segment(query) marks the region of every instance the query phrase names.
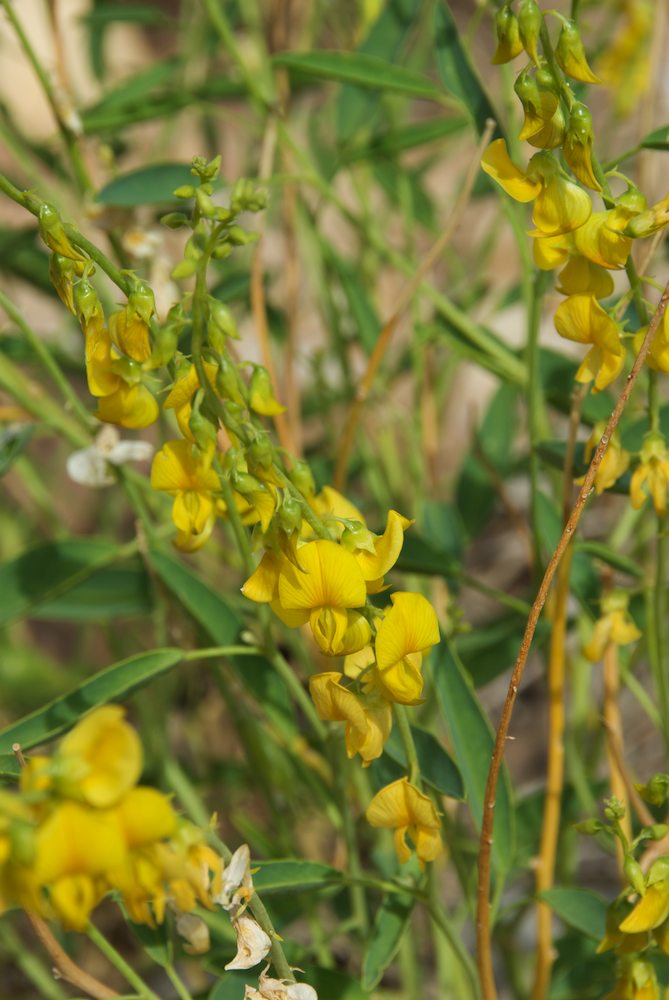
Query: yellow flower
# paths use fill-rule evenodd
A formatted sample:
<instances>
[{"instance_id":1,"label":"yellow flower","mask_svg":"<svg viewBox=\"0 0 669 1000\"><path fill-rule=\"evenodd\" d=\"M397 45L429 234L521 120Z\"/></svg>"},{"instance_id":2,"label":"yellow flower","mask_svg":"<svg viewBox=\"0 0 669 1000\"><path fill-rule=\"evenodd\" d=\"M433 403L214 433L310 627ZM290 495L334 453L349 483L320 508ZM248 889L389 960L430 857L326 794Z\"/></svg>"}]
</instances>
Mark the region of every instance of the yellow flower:
<instances>
[{"instance_id":1,"label":"yellow flower","mask_svg":"<svg viewBox=\"0 0 669 1000\"><path fill-rule=\"evenodd\" d=\"M629 213L620 207L605 211L593 213L574 234L574 244L577 252L591 261L607 269L623 269L631 251L632 240L622 232L627 225L630 217Z\"/></svg>"},{"instance_id":2,"label":"yellow flower","mask_svg":"<svg viewBox=\"0 0 669 1000\"><path fill-rule=\"evenodd\" d=\"M649 367L655 370L669 373L669 317L666 309L661 323L655 331L646 360ZM648 328L643 326L636 334L633 341L634 351L638 354Z\"/></svg>"},{"instance_id":3,"label":"yellow flower","mask_svg":"<svg viewBox=\"0 0 669 1000\"><path fill-rule=\"evenodd\" d=\"M591 295L598 299L607 298L614 291L614 283L610 274L600 266L580 255L576 254L570 256L565 266L558 276L557 290L564 295ZM535 247L540 243L549 241L535 240Z\"/></svg>"},{"instance_id":4,"label":"yellow flower","mask_svg":"<svg viewBox=\"0 0 669 1000\"><path fill-rule=\"evenodd\" d=\"M342 674L337 672L324 672L312 676L309 682L310 692L319 716L325 720L347 722L345 738L347 754L351 758L359 752L365 767L380 756L392 727L392 711L390 703L381 695L372 691L359 695L342 684Z\"/></svg>"},{"instance_id":5,"label":"yellow flower","mask_svg":"<svg viewBox=\"0 0 669 1000\"><path fill-rule=\"evenodd\" d=\"M148 323L136 312L127 307L109 316L109 331L112 342L126 356L140 363L148 360L151 354L151 348Z\"/></svg>"},{"instance_id":6,"label":"yellow flower","mask_svg":"<svg viewBox=\"0 0 669 1000\"><path fill-rule=\"evenodd\" d=\"M140 786L131 789L116 806L114 814L119 826L125 843L129 849L135 849L171 836L177 828L177 817L168 797L159 791L150 787Z\"/></svg>"},{"instance_id":7,"label":"yellow flower","mask_svg":"<svg viewBox=\"0 0 669 1000\"><path fill-rule=\"evenodd\" d=\"M627 959L621 966L614 993L608 994L603 1000L662 1000L662 994L658 985L654 968L651 963L641 959Z\"/></svg>"},{"instance_id":8,"label":"yellow flower","mask_svg":"<svg viewBox=\"0 0 669 1000\"><path fill-rule=\"evenodd\" d=\"M285 411L285 407L276 400L273 394L270 377L266 369L260 366L255 366L251 377L249 389L249 408L260 415L269 416L277 415Z\"/></svg>"},{"instance_id":9,"label":"yellow flower","mask_svg":"<svg viewBox=\"0 0 669 1000\"><path fill-rule=\"evenodd\" d=\"M325 655L345 655L359 650L369 642L371 631L368 621L359 611L351 610L365 606L367 592L364 578L355 556L334 542L321 539L308 543L298 549L299 569L284 559L278 580L278 598L272 605L276 613L289 625L294 627L309 622L315 641Z\"/></svg>"},{"instance_id":10,"label":"yellow flower","mask_svg":"<svg viewBox=\"0 0 669 1000\"><path fill-rule=\"evenodd\" d=\"M117 803L136 783L141 773L143 761L142 747L137 732L124 720L125 710L119 706L108 705L95 710L79 722L62 741L54 760L55 769L62 787L70 794L97 808L107 808Z\"/></svg>"},{"instance_id":11,"label":"yellow flower","mask_svg":"<svg viewBox=\"0 0 669 1000\"><path fill-rule=\"evenodd\" d=\"M512 60L523 51L523 45L520 38L518 22L509 5L505 4L497 12L495 16L495 22L497 41L497 47L492 59L494 65L504 64Z\"/></svg>"},{"instance_id":12,"label":"yellow flower","mask_svg":"<svg viewBox=\"0 0 669 1000\"><path fill-rule=\"evenodd\" d=\"M190 365L186 373L175 382L163 403L163 410L174 409L179 428L185 439L194 440L189 425L192 408L192 398L200 387L199 379L195 365ZM205 361L205 370L210 384L214 389L218 369L216 365Z\"/></svg>"},{"instance_id":13,"label":"yellow flower","mask_svg":"<svg viewBox=\"0 0 669 1000\"><path fill-rule=\"evenodd\" d=\"M667 507L667 491L669 487L669 456L664 439L661 434L651 432L645 436L640 454L639 463L632 476L630 487L630 497L632 505L636 510L642 507L648 495L651 496L655 510L659 514L665 514Z\"/></svg>"},{"instance_id":14,"label":"yellow flower","mask_svg":"<svg viewBox=\"0 0 669 1000\"><path fill-rule=\"evenodd\" d=\"M591 114L585 105L576 102L571 109L569 123L562 147L562 151L566 162L577 178L588 187L596 191L601 191L601 185L593 173L592 159L593 135Z\"/></svg>"},{"instance_id":15,"label":"yellow flower","mask_svg":"<svg viewBox=\"0 0 669 1000\"><path fill-rule=\"evenodd\" d=\"M523 107L524 123L518 138L522 141L527 140L531 145L541 149L551 149L561 145L565 134L565 120L558 95L549 87L541 87L537 79L525 70L519 74L514 85L514 89Z\"/></svg>"},{"instance_id":16,"label":"yellow flower","mask_svg":"<svg viewBox=\"0 0 669 1000\"><path fill-rule=\"evenodd\" d=\"M630 461L630 454L622 446L619 434L615 432L611 438L603 459L597 471L595 479L595 492L599 495L612 486L627 469ZM605 422L599 422L595 426L591 435L586 443L584 453L584 461L588 464L605 430ZM576 480L577 485L582 485L584 477Z\"/></svg>"},{"instance_id":17,"label":"yellow flower","mask_svg":"<svg viewBox=\"0 0 669 1000\"><path fill-rule=\"evenodd\" d=\"M278 582L284 560L282 556L268 550L264 554L257 568L242 586L241 591L244 596L257 603L270 603L278 597Z\"/></svg>"},{"instance_id":18,"label":"yellow flower","mask_svg":"<svg viewBox=\"0 0 669 1000\"><path fill-rule=\"evenodd\" d=\"M205 543L213 530L216 514L213 494L219 491L219 480L216 471L212 468L213 450L207 454L200 453L187 441L168 441L154 458L151 473L151 485L155 490L167 492L174 497L172 518L178 530L176 545L186 551L194 551Z\"/></svg>"},{"instance_id":19,"label":"yellow flower","mask_svg":"<svg viewBox=\"0 0 669 1000\"><path fill-rule=\"evenodd\" d=\"M116 391L99 399L96 415L98 419L104 422L118 425L130 429L142 429L154 423L158 416L159 412L158 404L149 390L141 383L129 385L122 381Z\"/></svg>"},{"instance_id":20,"label":"yellow flower","mask_svg":"<svg viewBox=\"0 0 669 1000\"><path fill-rule=\"evenodd\" d=\"M381 789L374 797L368 807L366 814L368 822L374 827L394 829L394 843L398 859L402 864L409 860L411 851L406 839L408 835L412 842L417 855L421 863L432 861L440 854L443 848L441 837L441 824L434 805L430 798L409 782L408 778L404 777Z\"/></svg>"},{"instance_id":21,"label":"yellow flower","mask_svg":"<svg viewBox=\"0 0 669 1000\"><path fill-rule=\"evenodd\" d=\"M578 382L588 382L594 379L593 391L598 392L607 387L620 373L624 364L624 352L617 325L599 304L593 295L573 295L566 299L557 309L554 318L555 326L559 334L567 339L580 343L593 345L581 364L575 377Z\"/></svg>"},{"instance_id":22,"label":"yellow flower","mask_svg":"<svg viewBox=\"0 0 669 1000\"><path fill-rule=\"evenodd\" d=\"M634 934L651 930L660 926L669 916L669 876L667 858L661 858L653 863L646 877L646 890L629 914L619 925L620 931L626 934Z\"/></svg>"},{"instance_id":23,"label":"yellow flower","mask_svg":"<svg viewBox=\"0 0 669 1000\"><path fill-rule=\"evenodd\" d=\"M625 234L634 238L644 238L655 233L669 224L669 193L661 201L652 206L648 210L641 212L630 220L625 228Z\"/></svg>"},{"instance_id":24,"label":"yellow flower","mask_svg":"<svg viewBox=\"0 0 669 1000\"><path fill-rule=\"evenodd\" d=\"M637 641L641 637L641 633L629 615L628 608L629 596L622 590L613 590L603 596L601 601L602 615L595 624L591 638L582 651L589 661L596 662L602 659L606 648L611 643L621 646Z\"/></svg>"},{"instance_id":25,"label":"yellow flower","mask_svg":"<svg viewBox=\"0 0 669 1000\"><path fill-rule=\"evenodd\" d=\"M362 571L369 593L375 593L383 588L383 578L396 562L403 547L404 533L414 522L393 510L388 511L386 527L383 535L379 536L369 533L371 542L370 551L359 547L354 550L357 562Z\"/></svg>"},{"instance_id":26,"label":"yellow flower","mask_svg":"<svg viewBox=\"0 0 669 1000\"><path fill-rule=\"evenodd\" d=\"M555 50L555 56L560 66L566 74L581 82L597 84L602 82L593 72L588 65L584 48L577 25L574 21L564 19L561 30Z\"/></svg>"},{"instance_id":27,"label":"yellow flower","mask_svg":"<svg viewBox=\"0 0 669 1000\"><path fill-rule=\"evenodd\" d=\"M398 592L391 595L392 606L385 614L377 630L375 649L380 682L387 697L396 702L409 705L419 703L423 685L421 670L422 655L439 642L439 629L436 615L431 605L421 594Z\"/></svg>"},{"instance_id":28,"label":"yellow flower","mask_svg":"<svg viewBox=\"0 0 669 1000\"><path fill-rule=\"evenodd\" d=\"M533 220L538 236L555 236L575 230L586 222L592 212L592 203L588 194L561 174L557 161L549 153L539 152L530 159L526 173L522 171L510 160L504 139L497 139L489 145L481 160L482 169L490 176L515 200L522 202L534 201Z\"/></svg>"}]
</instances>

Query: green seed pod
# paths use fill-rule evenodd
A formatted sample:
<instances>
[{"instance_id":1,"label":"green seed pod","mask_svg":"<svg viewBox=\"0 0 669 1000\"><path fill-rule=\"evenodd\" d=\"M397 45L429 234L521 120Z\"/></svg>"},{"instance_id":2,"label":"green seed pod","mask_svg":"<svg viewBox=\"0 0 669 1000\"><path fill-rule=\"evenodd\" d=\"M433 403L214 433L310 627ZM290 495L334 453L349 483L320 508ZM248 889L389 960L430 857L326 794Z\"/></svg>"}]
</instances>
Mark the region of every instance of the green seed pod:
<instances>
[{"instance_id":1,"label":"green seed pod","mask_svg":"<svg viewBox=\"0 0 669 1000\"><path fill-rule=\"evenodd\" d=\"M523 51L523 44L520 38L518 21L508 5L505 5L498 10L495 17L495 25L497 41L497 47L492 59L492 63L497 65L509 62Z\"/></svg>"},{"instance_id":2,"label":"green seed pod","mask_svg":"<svg viewBox=\"0 0 669 1000\"><path fill-rule=\"evenodd\" d=\"M524 49L535 65L539 65L538 43L544 16L535 0L522 0L519 10L518 19L519 34Z\"/></svg>"}]
</instances>

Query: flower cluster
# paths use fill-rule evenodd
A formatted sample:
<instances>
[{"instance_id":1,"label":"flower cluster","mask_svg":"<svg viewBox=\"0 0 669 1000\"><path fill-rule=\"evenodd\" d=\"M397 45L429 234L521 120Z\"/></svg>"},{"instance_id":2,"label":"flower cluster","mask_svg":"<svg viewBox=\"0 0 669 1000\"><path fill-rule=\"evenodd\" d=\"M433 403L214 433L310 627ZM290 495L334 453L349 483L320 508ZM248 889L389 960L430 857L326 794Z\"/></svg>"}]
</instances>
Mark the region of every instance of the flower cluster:
<instances>
[{"instance_id":1,"label":"flower cluster","mask_svg":"<svg viewBox=\"0 0 669 1000\"><path fill-rule=\"evenodd\" d=\"M178 915L191 914L199 903L209 909L222 889L222 865L220 857L205 843L202 831L176 814L168 796L155 789L138 784L143 760L141 743L134 729L125 721L122 707L105 706L85 717L70 731L52 756L33 756L21 771L19 796L3 793L0 803L0 896L3 908L15 904L35 914L57 919L66 927L83 931L92 911L108 892L116 892L133 921L151 926L162 923L168 906Z\"/></svg>"}]
</instances>

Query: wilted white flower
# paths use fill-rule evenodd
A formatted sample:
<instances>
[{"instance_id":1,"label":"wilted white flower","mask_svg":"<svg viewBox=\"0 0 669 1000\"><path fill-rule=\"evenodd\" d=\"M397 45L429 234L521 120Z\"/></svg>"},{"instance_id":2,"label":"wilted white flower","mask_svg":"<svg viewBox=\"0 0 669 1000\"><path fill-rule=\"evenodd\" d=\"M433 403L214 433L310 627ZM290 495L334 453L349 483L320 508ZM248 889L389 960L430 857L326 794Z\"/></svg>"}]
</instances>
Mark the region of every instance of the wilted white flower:
<instances>
[{"instance_id":1,"label":"wilted white flower","mask_svg":"<svg viewBox=\"0 0 669 1000\"><path fill-rule=\"evenodd\" d=\"M317 991L311 986L304 983L291 983L266 976L267 967L261 975L257 989L246 984L244 1000L318 1000Z\"/></svg>"},{"instance_id":2,"label":"wilted white flower","mask_svg":"<svg viewBox=\"0 0 669 1000\"><path fill-rule=\"evenodd\" d=\"M271 949L271 940L253 918L246 914L241 914L240 916L232 919L232 924L237 936L237 953L232 961L225 966L225 970L246 969L253 967L265 958Z\"/></svg>"},{"instance_id":3,"label":"wilted white flower","mask_svg":"<svg viewBox=\"0 0 669 1000\"><path fill-rule=\"evenodd\" d=\"M210 947L210 936L208 927L200 917L191 913L179 913L176 922L177 933L185 940L184 950L190 954L197 955L206 953Z\"/></svg>"},{"instance_id":4,"label":"wilted white flower","mask_svg":"<svg viewBox=\"0 0 669 1000\"><path fill-rule=\"evenodd\" d=\"M141 260L150 259L154 257L157 250L163 243L162 236L160 232L154 229L146 229L138 227L129 229L123 233L121 241L123 248L128 254L136 259Z\"/></svg>"},{"instance_id":5,"label":"wilted white flower","mask_svg":"<svg viewBox=\"0 0 669 1000\"><path fill-rule=\"evenodd\" d=\"M120 465L130 461L145 461L152 457L155 448L147 441L124 441L120 439L117 429L111 425L106 425L97 436L94 445L74 452L67 458L66 467L69 477L78 484L96 488L112 485L115 481L109 465Z\"/></svg>"},{"instance_id":6,"label":"wilted white flower","mask_svg":"<svg viewBox=\"0 0 669 1000\"><path fill-rule=\"evenodd\" d=\"M250 870L250 851L248 845L242 844L233 854L229 864L222 873L222 887L220 893L213 896L213 900L227 911L233 911L235 914L246 906L253 893L253 888Z\"/></svg>"}]
</instances>

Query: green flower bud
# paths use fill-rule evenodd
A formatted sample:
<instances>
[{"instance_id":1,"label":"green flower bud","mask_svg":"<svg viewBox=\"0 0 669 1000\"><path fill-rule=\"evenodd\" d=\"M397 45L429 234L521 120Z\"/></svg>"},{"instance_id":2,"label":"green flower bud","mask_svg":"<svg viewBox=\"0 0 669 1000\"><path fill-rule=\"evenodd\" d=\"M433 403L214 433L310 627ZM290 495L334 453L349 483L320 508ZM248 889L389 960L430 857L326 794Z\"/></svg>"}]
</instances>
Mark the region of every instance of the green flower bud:
<instances>
[{"instance_id":1,"label":"green flower bud","mask_svg":"<svg viewBox=\"0 0 669 1000\"><path fill-rule=\"evenodd\" d=\"M562 148L565 160L577 178L586 186L596 191L600 191L601 187L593 172L592 161L593 133L591 113L585 105L579 102L575 102L571 110L567 131Z\"/></svg>"},{"instance_id":2,"label":"green flower bud","mask_svg":"<svg viewBox=\"0 0 669 1000\"><path fill-rule=\"evenodd\" d=\"M645 785L635 785L636 789L645 801L654 806L661 806L666 802L669 792L669 774L657 774Z\"/></svg>"},{"instance_id":3,"label":"green flower bud","mask_svg":"<svg viewBox=\"0 0 669 1000\"><path fill-rule=\"evenodd\" d=\"M627 855L624 860L623 867L624 873L629 883L635 891L641 895L645 894L646 888L646 884L644 875L640 865L633 857Z\"/></svg>"},{"instance_id":4,"label":"green flower bud","mask_svg":"<svg viewBox=\"0 0 669 1000\"><path fill-rule=\"evenodd\" d=\"M285 411L285 407L280 404L274 397L269 373L263 366L255 366L250 383L249 406L253 411L261 415L268 416L276 415Z\"/></svg>"},{"instance_id":5,"label":"green flower bud","mask_svg":"<svg viewBox=\"0 0 669 1000\"><path fill-rule=\"evenodd\" d=\"M198 188L195 193L196 204L200 213L207 218L212 218L216 212L216 207L210 197L206 194L202 188Z\"/></svg>"},{"instance_id":6,"label":"green flower bud","mask_svg":"<svg viewBox=\"0 0 669 1000\"><path fill-rule=\"evenodd\" d=\"M646 878L646 885L649 886L669 879L669 857L661 857L652 864Z\"/></svg>"},{"instance_id":7,"label":"green flower bud","mask_svg":"<svg viewBox=\"0 0 669 1000\"><path fill-rule=\"evenodd\" d=\"M78 276L82 275L84 266L82 262L76 261L54 252L49 256L49 274L50 280L61 300L68 310L76 315L74 300L74 284Z\"/></svg>"},{"instance_id":8,"label":"green flower bud","mask_svg":"<svg viewBox=\"0 0 669 1000\"><path fill-rule=\"evenodd\" d=\"M523 51L523 45L520 39L518 21L508 5L505 5L498 10L495 17L495 25L497 41L497 47L492 59L493 64L501 64L509 62Z\"/></svg>"},{"instance_id":9,"label":"green flower bud","mask_svg":"<svg viewBox=\"0 0 669 1000\"><path fill-rule=\"evenodd\" d=\"M518 19L519 34L524 49L532 61L538 66L539 62L538 43L544 16L535 0L522 0L519 10Z\"/></svg>"},{"instance_id":10,"label":"green flower bud","mask_svg":"<svg viewBox=\"0 0 669 1000\"><path fill-rule=\"evenodd\" d=\"M615 796L612 796L604 802L604 813L607 819L612 820L621 820L625 815L626 810L622 801Z\"/></svg>"},{"instance_id":11,"label":"green flower bud","mask_svg":"<svg viewBox=\"0 0 669 1000\"><path fill-rule=\"evenodd\" d=\"M249 496L254 493L263 489L263 487L259 480L253 476L237 469L233 469L230 476L231 486L243 496Z\"/></svg>"},{"instance_id":12,"label":"green flower bud","mask_svg":"<svg viewBox=\"0 0 669 1000\"><path fill-rule=\"evenodd\" d=\"M187 278L193 276L197 269L197 260L185 259L178 263L172 271L171 273L171 277L177 280Z\"/></svg>"},{"instance_id":13,"label":"green flower bud","mask_svg":"<svg viewBox=\"0 0 669 1000\"><path fill-rule=\"evenodd\" d=\"M203 156L197 156L193 158L191 169L191 173L198 177L202 183L212 182L218 176L221 164L221 156L217 155L212 161L207 161Z\"/></svg>"},{"instance_id":14,"label":"green flower bud","mask_svg":"<svg viewBox=\"0 0 669 1000\"><path fill-rule=\"evenodd\" d=\"M190 219L184 213L178 212L170 212L160 218L161 223L172 230L176 230L187 225Z\"/></svg>"},{"instance_id":15,"label":"green flower bud","mask_svg":"<svg viewBox=\"0 0 669 1000\"><path fill-rule=\"evenodd\" d=\"M246 402L241 390L243 385L234 366L224 355L219 358L219 370L217 374L216 385L219 396L225 400L229 400L241 407L246 407Z\"/></svg>"},{"instance_id":16,"label":"green flower bud","mask_svg":"<svg viewBox=\"0 0 669 1000\"><path fill-rule=\"evenodd\" d=\"M584 48L577 25L573 20L564 20L555 50L555 54L558 64L568 76L586 83L601 83L600 79L593 73L588 64Z\"/></svg>"},{"instance_id":17,"label":"green flower bud","mask_svg":"<svg viewBox=\"0 0 669 1000\"><path fill-rule=\"evenodd\" d=\"M230 227L227 233L228 239L233 246L243 246L258 241L258 233L252 232L248 232L241 227L236 225Z\"/></svg>"},{"instance_id":18,"label":"green flower bud","mask_svg":"<svg viewBox=\"0 0 669 1000\"><path fill-rule=\"evenodd\" d=\"M102 318L102 307L96 291L92 284L87 279L83 279L75 284L73 291L74 312L84 329L94 318Z\"/></svg>"},{"instance_id":19,"label":"green flower bud","mask_svg":"<svg viewBox=\"0 0 669 1000\"><path fill-rule=\"evenodd\" d=\"M210 335L212 328L219 332L223 337L227 337L238 340L239 336L235 320L229 308L224 303L213 297L209 297L209 319L208 324Z\"/></svg>"},{"instance_id":20,"label":"green flower bud","mask_svg":"<svg viewBox=\"0 0 669 1000\"><path fill-rule=\"evenodd\" d=\"M298 500L290 496L286 496L278 510L279 523L282 530L289 535L296 531L300 530L302 522L302 511L301 506Z\"/></svg>"},{"instance_id":21,"label":"green flower bud","mask_svg":"<svg viewBox=\"0 0 669 1000\"><path fill-rule=\"evenodd\" d=\"M189 428L194 439L198 446L204 451L216 440L218 428L218 424L213 422L206 414L202 412L202 407L205 401L205 392L201 389L196 392L192 402L192 409L189 421Z\"/></svg>"},{"instance_id":22,"label":"green flower bud","mask_svg":"<svg viewBox=\"0 0 669 1000\"><path fill-rule=\"evenodd\" d=\"M647 835L650 840L660 840L669 834L669 825L664 823L659 823L647 828Z\"/></svg>"},{"instance_id":23,"label":"green flower bud","mask_svg":"<svg viewBox=\"0 0 669 1000\"><path fill-rule=\"evenodd\" d=\"M215 260L222 260L226 259L231 255L233 248L229 242L225 241L220 241L214 248L211 255Z\"/></svg>"},{"instance_id":24,"label":"green flower bud","mask_svg":"<svg viewBox=\"0 0 669 1000\"><path fill-rule=\"evenodd\" d=\"M155 301L153 292L149 285L143 281L138 281L128 297L128 305L147 325L155 312Z\"/></svg>"},{"instance_id":25,"label":"green flower bud","mask_svg":"<svg viewBox=\"0 0 669 1000\"><path fill-rule=\"evenodd\" d=\"M67 235L59 215L55 208L43 202L39 209L38 220L40 234L45 244L52 250L72 260L82 261L87 260L73 245Z\"/></svg>"},{"instance_id":26,"label":"green flower bud","mask_svg":"<svg viewBox=\"0 0 669 1000\"><path fill-rule=\"evenodd\" d=\"M190 185L183 185L174 190L173 195L178 198L185 199L189 199L194 197L196 190L194 186Z\"/></svg>"},{"instance_id":27,"label":"green flower bud","mask_svg":"<svg viewBox=\"0 0 669 1000\"><path fill-rule=\"evenodd\" d=\"M246 453L249 465L252 469L258 467L263 470L271 469L273 461L274 453L272 445L268 435L260 434L255 439L246 449Z\"/></svg>"},{"instance_id":28,"label":"green flower bud","mask_svg":"<svg viewBox=\"0 0 669 1000\"><path fill-rule=\"evenodd\" d=\"M609 829L600 820L593 819L582 821L574 824L574 829L583 834L588 835L594 835Z\"/></svg>"},{"instance_id":29,"label":"green flower bud","mask_svg":"<svg viewBox=\"0 0 669 1000\"><path fill-rule=\"evenodd\" d=\"M297 459L288 473L289 479L304 497L310 497L314 495L316 491L315 481L309 465L303 459Z\"/></svg>"}]
</instances>

